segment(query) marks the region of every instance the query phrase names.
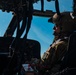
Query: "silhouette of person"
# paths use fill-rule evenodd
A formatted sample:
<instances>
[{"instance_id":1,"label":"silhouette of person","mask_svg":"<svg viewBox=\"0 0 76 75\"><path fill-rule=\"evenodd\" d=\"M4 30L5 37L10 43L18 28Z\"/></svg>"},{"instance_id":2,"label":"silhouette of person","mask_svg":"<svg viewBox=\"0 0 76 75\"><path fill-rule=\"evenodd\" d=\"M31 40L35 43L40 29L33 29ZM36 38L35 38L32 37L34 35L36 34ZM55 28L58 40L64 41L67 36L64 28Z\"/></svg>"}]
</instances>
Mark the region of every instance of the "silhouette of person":
<instances>
[{"instance_id":1,"label":"silhouette of person","mask_svg":"<svg viewBox=\"0 0 76 75\"><path fill-rule=\"evenodd\" d=\"M52 23L56 24L55 25L53 29L54 30L54 34L55 38L53 42L43 55L39 61L38 65L39 64L41 65L39 66L38 67L40 74L38 75L42 74L40 75L45 75L45 71L46 72L50 73L47 75L51 75L57 73L61 68L60 69L62 62L63 58L67 52L68 40L70 35L76 30L76 26L75 23L76 19L72 19L71 15L70 17L70 12L61 12L63 13L59 13L62 15L57 15L59 14L55 13L52 19Z\"/></svg>"}]
</instances>

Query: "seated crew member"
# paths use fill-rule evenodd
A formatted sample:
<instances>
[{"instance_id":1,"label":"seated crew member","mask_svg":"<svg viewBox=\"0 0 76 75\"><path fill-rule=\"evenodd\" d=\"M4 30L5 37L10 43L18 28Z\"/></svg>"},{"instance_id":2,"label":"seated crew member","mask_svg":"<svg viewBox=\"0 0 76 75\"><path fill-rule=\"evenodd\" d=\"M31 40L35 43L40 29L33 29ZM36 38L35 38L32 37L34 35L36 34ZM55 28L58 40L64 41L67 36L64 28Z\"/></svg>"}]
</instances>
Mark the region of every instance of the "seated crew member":
<instances>
[{"instance_id":1,"label":"seated crew member","mask_svg":"<svg viewBox=\"0 0 76 75\"><path fill-rule=\"evenodd\" d=\"M54 41L50 46L48 50L44 53L39 63L40 65L42 65L37 67L39 71L39 72L41 75L45 75L45 71L46 73L48 71L49 74L53 74L59 71L60 69L61 63L63 58L67 51L68 42L68 38L73 31L76 30L76 20L74 17L73 19L69 12L64 12L59 15L57 13L53 16L52 20L55 25L53 29L54 31L55 40Z\"/></svg>"}]
</instances>

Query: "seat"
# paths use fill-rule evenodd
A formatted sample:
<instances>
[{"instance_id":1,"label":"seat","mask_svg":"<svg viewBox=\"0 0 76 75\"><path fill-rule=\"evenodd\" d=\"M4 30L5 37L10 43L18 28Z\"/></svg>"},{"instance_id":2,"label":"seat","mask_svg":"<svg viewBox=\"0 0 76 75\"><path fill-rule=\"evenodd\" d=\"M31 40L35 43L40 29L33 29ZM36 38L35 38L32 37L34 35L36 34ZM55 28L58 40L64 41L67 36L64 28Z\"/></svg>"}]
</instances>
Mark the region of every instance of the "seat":
<instances>
[{"instance_id":1,"label":"seat","mask_svg":"<svg viewBox=\"0 0 76 75\"><path fill-rule=\"evenodd\" d=\"M75 31L70 35L68 45L67 51L68 50L65 56L64 57L64 58L61 65L61 69L59 69L64 71L65 72L59 75L76 75L76 31Z\"/></svg>"}]
</instances>

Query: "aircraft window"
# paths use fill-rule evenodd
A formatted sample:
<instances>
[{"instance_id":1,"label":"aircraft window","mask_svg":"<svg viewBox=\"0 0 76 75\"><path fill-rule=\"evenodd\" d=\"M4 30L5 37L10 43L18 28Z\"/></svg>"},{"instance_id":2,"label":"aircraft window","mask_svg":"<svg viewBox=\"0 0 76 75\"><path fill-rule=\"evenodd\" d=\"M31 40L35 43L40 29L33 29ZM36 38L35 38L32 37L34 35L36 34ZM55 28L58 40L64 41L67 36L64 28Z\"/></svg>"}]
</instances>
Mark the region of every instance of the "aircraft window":
<instances>
[{"instance_id":1,"label":"aircraft window","mask_svg":"<svg viewBox=\"0 0 76 75\"><path fill-rule=\"evenodd\" d=\"M10 12L11 13L3 12L0 10L0 36L3 36L10 22L12 18L12 13Z\"/></svg>"},{"instance_id":2,"label":"aircraft window","mask_svg":"<svg viewBox=\"0 0 76 75\"><path fill-rule=\"evenodd\" d=\"M52 42L53 40L53 34L52 36L53 32L53 29L52 31L53 25L52 23L48 23L48 21L49 17L37 16L33 16L32 23L30 30L28 34L28 38L30 39L34 39L40 42L41 44L41 53L42 55L45 50L46 52L46 50ZM11 20L13 16L11 12L7 13L8 12L2 12L2 8L0 11L0 36L3 36ZM62 1L64 0L59 0L59 4L60 12L65 11L72 11L73 9L73 0L66 0ZM52 12L56 12L55 8L55 4L54 0L52 0L49 2L46 0L44 0L44 11L49 10L54 11ZM41 3L39 0L38 2L33 4L34 8L34 9L41 10ZM16 31L15 34L12 36L16 36ZM44 46L45 44L45 48Z\"/></svg>"}]
</instances>

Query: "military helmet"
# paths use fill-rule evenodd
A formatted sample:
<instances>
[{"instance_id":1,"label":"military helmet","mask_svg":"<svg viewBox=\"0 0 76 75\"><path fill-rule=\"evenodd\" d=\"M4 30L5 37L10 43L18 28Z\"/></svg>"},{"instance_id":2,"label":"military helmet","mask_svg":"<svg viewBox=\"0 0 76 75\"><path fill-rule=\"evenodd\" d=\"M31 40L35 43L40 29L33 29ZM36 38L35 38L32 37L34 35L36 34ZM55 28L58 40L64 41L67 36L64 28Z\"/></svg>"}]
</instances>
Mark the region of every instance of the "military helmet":
<instances>
[{"instance_id":1,"label":"military helmet","mask_svg":"<svg viewBox=\"0 0 76 75\"><path fill-rule=\"evenodd\" d=\"M61 32L72 32L76 30L76 18L71 14L73 13L67 12L62 12L62 14L61 12L59 16L56 12L54 15L51 22L59 26L60 26L61 30ZM49 19L49 21L50 21L50 20Z\"/></svg>"}]
</instances>

